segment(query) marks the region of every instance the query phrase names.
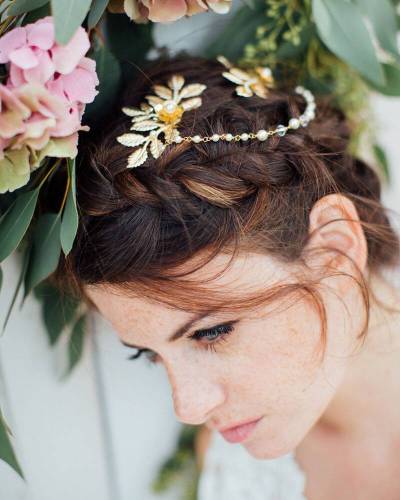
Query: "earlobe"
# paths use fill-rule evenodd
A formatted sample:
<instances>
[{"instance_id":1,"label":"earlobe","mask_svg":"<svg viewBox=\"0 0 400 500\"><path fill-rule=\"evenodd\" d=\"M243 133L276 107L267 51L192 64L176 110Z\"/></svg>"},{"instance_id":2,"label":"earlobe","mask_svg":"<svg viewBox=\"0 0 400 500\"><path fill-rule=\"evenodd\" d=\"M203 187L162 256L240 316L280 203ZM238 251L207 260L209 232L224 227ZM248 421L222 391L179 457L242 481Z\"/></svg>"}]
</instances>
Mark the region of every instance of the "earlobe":
<instances>
[{"instance_id":1,"label":"earlobe","mask_svg":"<svg viewBox=\"0 0 400 500\"><path fill-rule=\"evenodd\" d=\"M309 219L309 234L310 238L307 246L309 250L320 248L326 248L326 252L321 253L319 258L325 260L327 264L332 265L332 260L335 265L339 267L350 264L344 254L354 261L362 272L366 268L368 252L367 244L364 232L362 228L357 210L353 202L345 196L340 194L331 194L322 198L315 203L311 211ZM335 255L328 251L329 248L337 251Z\"/></svg>"}]
</instances>

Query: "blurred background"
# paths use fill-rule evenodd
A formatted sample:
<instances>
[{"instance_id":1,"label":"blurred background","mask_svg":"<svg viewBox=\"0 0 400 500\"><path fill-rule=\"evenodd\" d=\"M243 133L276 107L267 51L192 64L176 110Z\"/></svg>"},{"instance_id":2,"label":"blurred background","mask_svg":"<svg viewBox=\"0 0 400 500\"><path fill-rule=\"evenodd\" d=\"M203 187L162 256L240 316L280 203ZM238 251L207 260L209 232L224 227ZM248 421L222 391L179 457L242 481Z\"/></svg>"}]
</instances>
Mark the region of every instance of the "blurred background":
<instances>
[{"instance_id":1,"label":"blurred background","mask_svg":"<svg viewBox=\"0 0 400 500\"><path fill-rule=\"evenodd\" d=\"M126 359L131 351L119 342L110 325L97 315L90 317L90 333L85 344L83 358L68 379L60 380L65 364L66 339L62 338L53 348L49 346L40 315L40 305L31 295L27 299L22 310L15 308L3 337L0 362L0 402L7 421L13 431L15 450L26 478L26 483L7 465L0 460L0 500L149 500L157 498L177 499L177 493L173 490L161 496L151 492L150 485L162 463L175 448L180 426L174 416L169 386L162 367L150 366L145 360L131 361ZM392 182L385 189L383 198L388 207L400 212L400 99L373 94L371 98L378 129L378 141L386 151L391 168ZM223 28L229 17L209 14L178 20L172 26L156 24L154 30L156 46L168 46L172 51L184 48L194 54L199 53L210 36ZM4 319L17 282L19 266L15 255L9 258L3 267L5 284L0 301L0 322Z\"/></svg>"}]
</instances>

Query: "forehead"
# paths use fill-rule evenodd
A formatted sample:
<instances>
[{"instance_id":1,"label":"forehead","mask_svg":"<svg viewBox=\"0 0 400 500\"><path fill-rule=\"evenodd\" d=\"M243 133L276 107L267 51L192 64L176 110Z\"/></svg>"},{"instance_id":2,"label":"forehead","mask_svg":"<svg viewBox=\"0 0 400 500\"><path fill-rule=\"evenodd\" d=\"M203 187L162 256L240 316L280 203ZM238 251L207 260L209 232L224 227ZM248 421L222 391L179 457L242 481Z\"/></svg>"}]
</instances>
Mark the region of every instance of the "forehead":
<instances>
[{"instance_id":1,"label":"forehead","mask_svg":"<svg viewBox=\"0 0 400 500\"><path fill-rule=\"evenodd\" d=\"M291 268L268 256L254 253L238 254L228 265L231 255L227 254L219 254L204 266L189 275L191 281L200 281L211 290L226 293L227 299L230 293L237 295L241 293L245 294L253 292L257 289L264 289L286 281L291 277ZM90 285L85 288L87 294L97 307L102 315L111 322L115 329L123 334L132 331L133 326L138 333L144 332L150 328L174 326L184 322L192 317L192 313L186 312L157 301L120 291L109 285ZM211 298L209 309L213 308Z\"/></svg>"}]
</instances>

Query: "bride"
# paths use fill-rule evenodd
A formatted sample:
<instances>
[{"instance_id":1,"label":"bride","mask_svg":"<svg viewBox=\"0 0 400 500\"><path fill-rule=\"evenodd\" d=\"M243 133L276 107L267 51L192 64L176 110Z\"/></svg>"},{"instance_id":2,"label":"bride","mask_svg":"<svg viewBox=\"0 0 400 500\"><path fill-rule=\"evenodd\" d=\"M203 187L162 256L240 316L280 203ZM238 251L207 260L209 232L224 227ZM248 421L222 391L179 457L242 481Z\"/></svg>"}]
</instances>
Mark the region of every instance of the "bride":
<instances>
[{"instance_id":1,"label":"bride","mask_svg":"<svg viewBox=\"0 0 400 500\"><path fill-rule=\"evenodd\" d=\"M203 468L199 491L200 500L222 499L395 500L400 499L400 337L399 288L390 277L399 265L399 240L380 201L380 182L374 170L348 152L350 127L328 98L316 98L302 86L276 90L266 69L252 74L233 69L226 60L210 61L185 57L153 64L142 78L134 82L126 91L106 128L91 140L77 174L77 194L82 220L72 252L59 266L56 275L59 285L75 292L110 321L121 341L132 348L134 358L144 355L164 367L170 381L176 417L185 424L204 425L198 446Z\"/></svg>"}]
</instances>

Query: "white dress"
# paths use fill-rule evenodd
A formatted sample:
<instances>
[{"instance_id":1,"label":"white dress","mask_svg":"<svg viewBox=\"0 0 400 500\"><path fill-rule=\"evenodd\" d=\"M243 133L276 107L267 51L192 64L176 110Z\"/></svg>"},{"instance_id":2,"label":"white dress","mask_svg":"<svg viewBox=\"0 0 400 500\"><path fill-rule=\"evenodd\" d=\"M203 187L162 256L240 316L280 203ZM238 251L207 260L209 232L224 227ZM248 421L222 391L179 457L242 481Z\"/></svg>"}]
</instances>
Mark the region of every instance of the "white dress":
<instances>
[{"instance_id":1,"label":"white dress","mask_svg":"<svg viewBox=\"0 0 400 500\"><path fill-rule=\"evenodd\" d=\"M213 432L210 444L205 455L203 467L198 486L198 500L306 500L304 493L306 480L305 475L296 461L294 455L290 453L276 459L260 460L251 456L241 444L231 444L225 441L219 433Z\"/></svg>"}]
</instances>

